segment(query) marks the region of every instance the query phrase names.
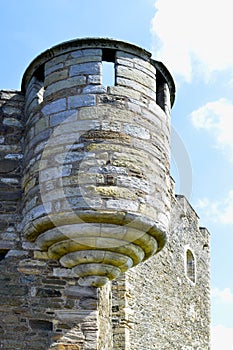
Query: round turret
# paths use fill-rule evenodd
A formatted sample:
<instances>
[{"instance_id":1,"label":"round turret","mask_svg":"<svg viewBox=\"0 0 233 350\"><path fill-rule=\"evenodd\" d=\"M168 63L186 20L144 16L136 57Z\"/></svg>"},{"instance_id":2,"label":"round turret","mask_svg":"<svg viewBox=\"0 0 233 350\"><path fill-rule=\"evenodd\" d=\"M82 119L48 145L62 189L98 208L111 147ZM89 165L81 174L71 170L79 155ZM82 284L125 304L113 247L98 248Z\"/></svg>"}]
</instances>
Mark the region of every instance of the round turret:
<instances>
[{"instance_id":1,"label":"round turret","mask_svg":"<svg viewBox=\"0 0 233 350\"><path fill-rule=\"evenodd\" d=\"M76 40L60 44L46 51L36 58L27 69L23 78L22 88L26 97L26 107L24 165L25 172L23 182L24 195L23 224L25 237L29 240L35 242L35 248L48 253L49 258L59 260L61 266L72 270L72 275L78 277L80 285L92 285L98 287L158 252L164 246L169 225L170 213L170 108L174 98L174 83L169 73L162 63L152 60L150 53L134 45L115 40L89 38ZM105 62L109 63L114 79L110 85L103 83Z\"/></svg>"}]
</instances>

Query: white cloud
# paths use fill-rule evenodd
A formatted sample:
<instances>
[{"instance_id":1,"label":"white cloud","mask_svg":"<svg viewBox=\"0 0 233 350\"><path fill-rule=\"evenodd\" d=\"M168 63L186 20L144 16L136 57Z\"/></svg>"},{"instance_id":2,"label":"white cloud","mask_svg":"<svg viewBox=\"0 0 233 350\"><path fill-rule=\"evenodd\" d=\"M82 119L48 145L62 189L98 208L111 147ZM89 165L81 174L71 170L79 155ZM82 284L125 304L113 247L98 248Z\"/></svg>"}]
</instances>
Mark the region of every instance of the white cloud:
<instances>
[{"instance_id":1,"label":"white cloud","mask_svg":"<svg viewBox=\"0 0 233 350\"><path fill-rule=\"evenodd\" d=\"M190 116L194 128L206 130L213 137L215 146L222 151L229 161L233 163L233 145L232 128L233 108L233 104L229 101L223 98L212 102L205 103L205 105L192 112ZM214 222L219 222L223 224L233 224L233 191L232 189L224 199L217 201L209 200L205 198L198 201L197 206L197 210L199 207L201 217L206 218Z\"/></svg>"},{"instance_id":2,"label":"white cloud","mask_svg":"<svg viewBox=\"0 0 233 350\"><path fill-rule=\"evenodd\" d=\"M204 221L205 221L205 218L213 222L217 222L219 221L218 217L219 213L219 203L208 199L209 198L202 198L198 200L195 206L196 210L198 211Z\"/></svg>"},{"instance_id":3,"label":"white cloud","mask_svg":"<svg viewBox=\"0 0 233 350\"><path fill-rule=\"evenodd\" d=\"M218 288L214 288L211 290L211 294L212 298L219 302L224 303L229 303L233 305L233 293L232 293L230 288L226 288L222 290L221 290Z\"/></svg>"},{"instance_id":4,"label":"white cloud","mask_svg":"<svg viewBox=\"0 0 233 350\"><path fill-rule=\"evenodd\" d=\"M227 198L224 201L223 211L220 215L220 219L222 223L227 224L233 223L233 191L230 191Z\"/></svg>"},{"instance_id":5,"label":"white cloud","mask_svg":"<svg viewBox=\"0 0 233 350\"><path fill-rule=\"evenodd\" d=\"M195 206L202 218L211 221L215 223L228 224L233 224L233 190L232 190L228 193L227 197L220 201L221 200L217 201L210 200L206 198L199 199L199 200Z\"/></svg>"},{"instance_id":6,"label":"white cloud","mask_svg":"<svg viewBox=\"0 0 233 350\"><path fill-rule=\"evenodd\" d=\"M195 72L200 71L205 74L206 79L214 71L221 71L229 68L233 70L233 46L231 45L233 28L232 13L232 0L222 0L221 2L209 0L178 0L174 1L168 0L157 0L155 3L156 12L152 22L151 30L153 37L153 50L157 57L166 64L173 74L182 76L187 81L192 80L193 70L193 64L195 61Z\"/></svg>"},{"instance_id":7,"label":"white cloud","mask_svg":"<svg viewBox=\"0 0 233 350\"><path fill-rule=\"evenodd\" d=\"M205 105L196 110L191 113L191 120L194 126L199 129L204 129L213 134L216 140L216 146L221 149L225 151L229 154L230 160L233 161L233 145L232 128L233 108L233 104L229 101L223 98L212 102L205 103Z\"/></svg>"},{"instance_id":8,"label":"white cloud","mask_svg":"<svg viewBox=\"0 0 233 350\"><path fill-rule=\"evenodd\" d=\"M229 328L225 327L222 325L217 325L211 328L211 350L233 350L233 328Z\"/></svg>"}]
</instances>

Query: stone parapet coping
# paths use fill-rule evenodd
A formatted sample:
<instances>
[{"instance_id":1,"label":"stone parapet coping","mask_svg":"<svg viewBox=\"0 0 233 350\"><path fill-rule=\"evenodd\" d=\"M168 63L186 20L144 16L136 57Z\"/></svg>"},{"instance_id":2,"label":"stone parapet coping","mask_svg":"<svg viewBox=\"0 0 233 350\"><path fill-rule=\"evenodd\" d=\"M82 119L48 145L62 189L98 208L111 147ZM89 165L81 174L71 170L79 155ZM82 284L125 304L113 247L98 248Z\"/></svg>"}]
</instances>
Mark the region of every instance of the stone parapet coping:
<instances>
[{"instance_id":1,"label":"stone parapet coping","mask_svg":"<svg viewBox=\"0 0 233 350\"><path fill-rule=\"evenodd\" d=\"M175 96L175 86L174 81L170 73L163 63L155 60L151 58L151 53L140 47L131 43L126 42L118 40L106 38L84 38L67 41L62 43L54 46L52 48L48 49L39 55L30 63L25 72L22 79L22 83L21 88L24 94L27 85L31 78L35 73L41 67L48 61L54 57L58 56L62 54L71 52L78 49L82 49L99 48L120 50L137 56L151 63L155 68L159 70L167 82L170 91L171 105L173 105Z\"/></svg>"}]
</instances>

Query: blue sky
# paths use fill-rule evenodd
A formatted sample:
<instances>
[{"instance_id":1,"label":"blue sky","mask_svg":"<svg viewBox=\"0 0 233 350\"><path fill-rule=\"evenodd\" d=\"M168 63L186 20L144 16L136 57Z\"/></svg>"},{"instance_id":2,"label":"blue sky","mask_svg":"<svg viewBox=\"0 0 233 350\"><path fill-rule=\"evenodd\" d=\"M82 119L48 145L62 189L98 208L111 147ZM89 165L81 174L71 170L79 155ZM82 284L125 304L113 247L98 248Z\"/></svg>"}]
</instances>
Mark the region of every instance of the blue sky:
<instances>
[{"instance_id":1,"label":"blue sky","mask_svg":"<svg viewBox=\"0 0 233 350\"><path fill-rule=\"evenodd\" d=\"M173 175L176 181L176 192L186 195L200 217L200 224L208 228L211 233L211 271L213 343L212 350L233 350L233 280L232 275L233 259L232 255L233 237L233 122L233 53L231 34L233 30L231 4L231 0L222 0L220 8L218 2L198 0L120 0L116 1L98 0L42 0L38 1L12 0L1 2L0 42L1 46L0 65L1 89L19 89L22 75L28 65L39 53L60 42L80 37L108 37L128 41L140 46L152 52L154 58L162 61L170 70L175 80L177 91L176 99L172 113L172 123L175 136L181 143L178 147L174 139L173 160ZM178 163L176 153L187 155L187 162L183 168Z\"/></svg>"}]
</instances>

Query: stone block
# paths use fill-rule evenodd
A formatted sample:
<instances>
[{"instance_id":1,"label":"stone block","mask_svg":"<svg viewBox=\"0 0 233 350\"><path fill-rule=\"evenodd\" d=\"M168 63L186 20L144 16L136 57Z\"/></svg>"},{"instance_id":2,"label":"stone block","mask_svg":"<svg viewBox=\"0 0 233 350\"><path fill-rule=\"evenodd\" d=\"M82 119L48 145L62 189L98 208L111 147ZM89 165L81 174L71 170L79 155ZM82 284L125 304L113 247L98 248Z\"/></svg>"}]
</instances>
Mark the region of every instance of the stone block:
<instances>
[{"instance_id":1,"label":"stone block","mask_svg":"<svg viewBox=\"0 0 233 350\"><path fill-rule=\"evenodd\" d=\"M156 68L149 63L148 62L144 62L144 64L140 63L140 64L135 63L134 67L140 71L141 71L148 75L152 78L155 79L156 73Z\"/></svg>"},{"instance_id":2,"label":"stone block","mask_svg":"<svg viewBox=\"0 0 233 350\"><path fill-rule=\"evenodd\" d=\"M39 119L37 123L35 123L35 135L36 135L45 129L48 129L49 127L49 116L47 115Z\"/></svg>"},{"instance_id":3,"label":"stone block","mask_svg":"<svg viewBox=\"0 0 233 350\"><path fill-rule=\"evenodd\" d=\"M78 75L96 75L100 74L101 67L101 63L97 62L89 62L87 63L81 63L70 67L70 77L72 77Z\"/></svg>"},{"instance_id":4,"label":"stone block","mask_svg":"<svg viewBox=\"0 0 233 350\"><path fill-rule=\"evenodd\" d=\"M93 94L86 94L84 95L77 95L69 97L68 98L68 108L72 109L81 107L94 106L96 103L96 96Z\"/></svg>"},{"instance_id":5,"label":"stone block","mask_svg":"<svg viewBox=\"0 0 233 350\"><path fill-rule=\"evenodd\" d=\"M69 122L69 117L73 117L78 115L78 112L71 110L65 110L67 111L57 113L50 116L50 126L55 126L60 125L60 124L65 122Z\"/></svg>"},{"instance_id":6,"label":"stone block","mask_svg":"<svg viewBox=\"0 0 233 350\"><path fill-rule=\"evenodd\" d=\"M63 54L59 55L49 60L45 63L45 72L47 72L47 69L51 69L50 68L62 63L64 63L69 56L68 52Z\"/></svg>"},{"instance_id":7,"label":"stone block","mask_svg":"<svg viewBox=\"0 0 233 350\"><path fill-rule=\"evenodd\" d=\"M7 253L6 257L24 257L29 255L29 252L25 250L18 250L14 249L16 250L11 250Z\"/></svg>"},{"instance_id":8,"label":"stone block","mask_svg":"<svg viewBox=\"0 0 233 350\"><path fill-rule=\"evenodd\" d=\"M149 88L154 91L156 91L156 83L155 79L145 73L140 70L134 68L134 69L126 67L120 66L118 66L117 71L117 75L118 77L122 77L128 79L130 79L139 83Z\"/></svg>"},{"instance_id":9,"label":"stone block","mask_svg":"<svg viewBox=\"0 0 233 350\"><path fill-rule=\"evenodd\" d=\"M45 91L44 97L46 98L52 94L56 93L60 91L65 91L65 90L70 88L79 87L86 84L86 77L84 76L78 76L64 80L59 81L51 84L52 85L49 85Z\"/></svg>"},{"instance_id":10,"label":"stone block","mask_svg":"<svg viewBox=\"0 0 233 350\"><path fill-rule=\"evenodd\" d=\"M21 115L22 113L22 109L16 106L11 106L6 104L6 106L5 104L2 108L2 112L7 115L10 116L14 114Z\"/></svg>"},{"instance_id":11,"label":"stone block","mask_svg":"<svg viewBox=\"0 0 233 350\"><path fill-rule=\"evenodd\" d=\"M84 87L82 91L84 93L94 93L92 94L96 93L98 94L102 93L106 93L107 92L107 88L105 86L101 85L89 85L85 87Z\"/></svg>"},{"instance_id":12,"label":"stone block","mask_svg":"<svg viewBox=\"0 0 233 350\"><path fill-rule=\"evenodd\" d=\"M77 286L71 286L65 289L64 294L70 297L81 298L85 301L85 298L89 298L93 299L94 297L97 301L97 289L93 287L85 287L79 286L75 285Z\"/></svg>"},{"instance_id":13,"label":"stone block","mask_svg":"<svg viewBox=\"0 0 233 350\"><path fill-rule=\"evenodd\" d=\"M89 55L87 56L82 56L75 58L73 58L66 60L65 65L65 67L68 67L76 64L92 62L100 62L102 57L99 55Z\"/></svg>"},{"instance_id":14,"label":"stone block","mask_svg":"<svg viewBox=\"0 0 233 350\"><path fill-rule=\"evenodd\" d=\"M106 201L106 207L109 209L113 209L121 211L137 211L138 207L138 203L135 201L123 199L111 199Z\"/></svg>"},{"instance_id":15,"label":"stone block","mask_svg":"<svg viewBox=\"0 0 233 350\"><path fill-rule=\"evenodd\" d=\"M19 120L15 118L4 118L3 123L3 125L6 125L19 128L23 128L22 122Z\"/></svg>"},{"instance_id":16,"label":"stone block","mask_svg":"<svg viewBox=\"0 0 233 350\"><path fill-rule=\"evenodd\" d=\"M156 101L156 94L155 90L153 90L139 83L132 80L120 77L117 77L117 85L126 87L137 91L147 96L155 101Z\"/></svg>"},{"instance_id":17,"label":"stone block","mask_svg":"<svg viewBox=\"0 0 233 350\"><path fill-rule=\"evenodd\" d=\"M37 293L36 291L36 296L42 298L57 298L62 296L61 291L59 290L54 289L50 288L38 288Z\"/></svg>"},{"instance_id":18,"label":"stone block","mask_svg":"<svg viewBox=\"0 0 233 350\"><path fill-rule=\"evenodd\" d=\"M42 112L44 115L48 115L62 111L66 109L66 100L67 99L63 98L61 99L60 99L53 101L52 102L47 104L42 108Z\"/></svg>"},{"instance_id":19,"label":"stone block","mask_svg":"<svg viewBox=\"0 0 233 350\"><path fill-rule=\"evenodd\" d=\"M123 126L123 131L127 134L133 137L141 139L149 140L150 138L150 132L148 130L141 126L138 126L134 124L126 124L126 122Z\"/></svg>"},{"instance_id":20,"label":"stone block","mask_svg":"<svg viewBox=\"0 0 233 350\"><path fill-rule=\"evenodd\" d=\"M71 57L74 58L84 57L93 56L102 56L102 50L97 48L95 49L85 49L73 51L71 54Z\"/></svg>"},{"instance_id":21,"label":"stone block","mask_svg":"<svg viewBox=\"0 0 233 350\"><path fill-rule=\"evenodd\" d=\"M109 93L115 95L123 96L127 97L131 99L140 100L141 96L140 92L130 90L122 86L114 86L109 88Z\"/></svg>"},{"instance_id":22,"label":"stone block","mask_svg":"<svg viewBox=\"0 0 233 350\"><path fill-rule=\"evenodd\" d=\"M46 71L46 75L48 75L54 72L63 68L64 64L63 62L61 63L60 63L53 65L49 67L45 66L46 68L45 73Z\"/></svg>"},{"instance_id":23,"label":"stone block","mask_svg":"<svg viewBox=\"0 0 233 350\"><path fill-rule=\"evenodd\" d=\"M87 82L89 84L101 84L101 75L99 74L95 75L88 75Z\"/></svg>"},{"instance_id":24,"label":"stone block","mask_svg":"<svg viewBox=\"0 0 233 350\"><path fill-rule=\"evenodd\" d=\"M116 64L123 66L126 66L132 68L134 67L134 63L132 58L132 60L129 60L121 58L117 58L116 60Z\"/></svg>"},{"instance_id":25,"label":"stone block","mask_svg":"<svg viewBox=\"0 0 233 350\"><path fill-rule=\"evenodd\" d=\"M1 159L0 162L0 174L8 174L14 172L19 166L19 162L17 160L9 159Z\"/></svg>"},{"instance_id":26,"label":"stone block","mask_svg":"<svg viewBox=\"0 0 233 350\"><path fill-rule=\"evenodd\" d=\"M28 292L28 288L27 286L13 285L3 285L0 289L0 295L2 296L6 296L10 295L12 298L17 297L24 297L26 296Z\"/></svg>"},{"instance_id":27,"label":"stone block","mask_svg":"<svg viewBox=\"0 0 233 350\"><path fill-rule=\"evenodd\" d=\"M55 82L66 79L68 76L68 69L64 69L62 70L56 71L46 76L44 84L45 88Z\"/></svg>"}]
</instances>

